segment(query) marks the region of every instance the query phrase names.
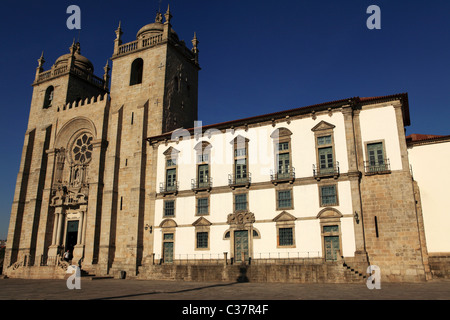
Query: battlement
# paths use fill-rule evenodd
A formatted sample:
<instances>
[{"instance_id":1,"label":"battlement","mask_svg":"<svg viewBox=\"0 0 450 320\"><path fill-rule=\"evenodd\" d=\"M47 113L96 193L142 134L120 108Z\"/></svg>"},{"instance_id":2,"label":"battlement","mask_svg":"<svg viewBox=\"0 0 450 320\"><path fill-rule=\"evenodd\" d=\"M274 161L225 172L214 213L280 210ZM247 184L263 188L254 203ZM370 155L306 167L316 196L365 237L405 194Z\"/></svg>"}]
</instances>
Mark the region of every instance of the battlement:
<instances>
[{"instance_id":1,"label":"battlement","mask_svg":"<svg viewBox=\"0 0 450 320\"><path fill-rule=\"evenodd\" d=\"M110 97L108 93L103 94L105 95L101 95L90 97L92 98L81 99L76 101L70 102L64 105L60 106L57 107L57 112L63 111L87 105L95 106L95 104L104 106L104 102L109 101Z\"/></svg>"}]
</instances>

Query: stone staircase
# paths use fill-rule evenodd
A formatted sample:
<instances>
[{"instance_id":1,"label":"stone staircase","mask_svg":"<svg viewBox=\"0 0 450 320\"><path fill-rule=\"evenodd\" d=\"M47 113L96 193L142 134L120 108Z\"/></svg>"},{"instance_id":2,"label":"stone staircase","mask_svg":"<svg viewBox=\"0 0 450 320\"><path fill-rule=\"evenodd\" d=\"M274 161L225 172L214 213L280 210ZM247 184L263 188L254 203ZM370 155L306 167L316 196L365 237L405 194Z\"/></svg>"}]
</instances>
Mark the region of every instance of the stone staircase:
<instances>
[{"instance_id":1,"label":"stone staircase","mask_svg":"<svg viewBox=\"0 0 450 320\"><path fill-rule=\"evenodd\" d=\"M114 277L112 276L98 276L89 272L85 270L81 269L81 276L82 280L95 280L110 279L114 279Z\"/></svg>"},{"instance_id":2,"label":"stone staircase","mask_svg":"<svg viewBox=\"0 0 450 320\"><path fill-rule=\"evenodd\" d=\"M357 276L362 280L365 280L367 277L367 275L361 272L355 268L346 263L343 256L341 256L342 262L342 266L351 273L356 275Z\"/></svg>"}]
</instances>

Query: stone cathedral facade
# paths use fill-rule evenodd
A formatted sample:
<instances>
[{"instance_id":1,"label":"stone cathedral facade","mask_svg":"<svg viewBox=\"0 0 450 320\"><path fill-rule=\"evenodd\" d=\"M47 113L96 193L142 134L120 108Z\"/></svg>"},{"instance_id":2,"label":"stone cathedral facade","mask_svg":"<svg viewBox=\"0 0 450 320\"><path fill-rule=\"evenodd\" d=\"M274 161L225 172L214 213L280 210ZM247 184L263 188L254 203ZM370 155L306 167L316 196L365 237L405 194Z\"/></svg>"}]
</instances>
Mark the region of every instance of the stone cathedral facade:
<instances>
[{"instance_id":1,"label":"stone cathedral facade","mask_svg":"<svg viewBox=\"0 0 450 320\"><path fill-rule=\"evenodd\" d=\"M418 281L432 278L419 187L412 177L404 128L409 124L408 96L404 94L371 98L351 98L198 128L198 41L195 34L189 49L171 27L172 16L169 9L163 16L159 12L154 22L141 28L133 42L123 44L121 25L117 28L111 67L106 63L102 77L96 76L91 62L81 54L80 44L76 43L45 72L43 55L38 61L29 118L12 208L3 273L10 277L47 278L63 278L69 262L62 260L63 252L70 251L72 264L79 265L86 274L101 276L126 276L147 279L233 279L238 265L246 264L249 278L264 281L358 281L365 278L367 265L378 265L382 271L382 278L394 281ZM444 244L441 254L450 251Z\"/></svg>"}]
</instances>

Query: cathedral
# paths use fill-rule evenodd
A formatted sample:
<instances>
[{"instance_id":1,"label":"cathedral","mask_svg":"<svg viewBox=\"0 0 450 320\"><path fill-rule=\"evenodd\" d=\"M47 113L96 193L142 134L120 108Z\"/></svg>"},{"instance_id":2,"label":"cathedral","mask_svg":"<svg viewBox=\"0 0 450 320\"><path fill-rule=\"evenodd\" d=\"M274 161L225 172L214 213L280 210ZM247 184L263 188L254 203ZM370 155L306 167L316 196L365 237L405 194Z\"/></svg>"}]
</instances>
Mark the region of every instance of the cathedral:
<instances>
[{"instance_id":1,"label":"cathedral","mask_svg":"<svg viewBox=\"0 0 450 320\"><path fill-rule=\"evenodd\" d=\"M81 43L75 43L48 70L44 70L44 56L40 57L33 84L33 95L11 213L3 273L12 278L63 278L69 265L78 265L86 276L144 279L236 280L244 265L249 281L336 282L357 282L366 279L368 265L379 266L384 281L424 281L439 277L449 277L450 239L445 229L450 220L443 206L428 194L444 192L433 184L426 165L436 154L443 158L450 153L450 136L405 136L405 127L411 125L407 93L367 98L355 97L206 126L198 122L199 41L195 35L188 47L172 28L169 8L164 16L158 12L154 22L142 27L132 42L122 43L122 27L117 28L111 68L107 62L101 77L94 75L94 65L81 54ZM440 174L450 178L450 170L439 162Z\"/></svg>"}]
</instances>

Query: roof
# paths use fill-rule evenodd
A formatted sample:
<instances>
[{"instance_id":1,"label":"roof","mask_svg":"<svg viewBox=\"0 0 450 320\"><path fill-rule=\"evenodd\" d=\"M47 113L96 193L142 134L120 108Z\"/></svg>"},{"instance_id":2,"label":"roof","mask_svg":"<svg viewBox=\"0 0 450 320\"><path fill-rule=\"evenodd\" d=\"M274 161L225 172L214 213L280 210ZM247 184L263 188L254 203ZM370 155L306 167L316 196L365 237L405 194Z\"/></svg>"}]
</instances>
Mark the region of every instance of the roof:
<instances>
[{"instance_id":1,"label":"roof","mask_svg":"<svg viewBox=\"0 0 450 320\"><path fill-rule=\"evenodd\" d=\"M406 141L408 145L408 146L426 144L436 143L450 141L450 135L440 135L420 134L411 134L406 137Z\"/></svg>"},{"instance_id":2,"label":"roof","mask_svg":"<svg viewBox=\"0 0 450 320\"><path fill-rule=\"evenodd\" d=\"M281 119L288 117L320 111L326 110L330 108L339 108L345 105L352 105L355 110L359 106L398 100L402 101L402 106L404 126L410 126L409 105L407 92L393 95L374 97L356 97L338 100L282 111L256 116L235 120L208 125L202 126L202 131L205 131L209 129L216 129L221 130L228 128L242 126L260 122ZM175 130L156 136L148 137L147 140L151 141L155 141L169 139ZM188 128L187 131L192 134L199 128Z\"/></svg>"}]
</instances>

